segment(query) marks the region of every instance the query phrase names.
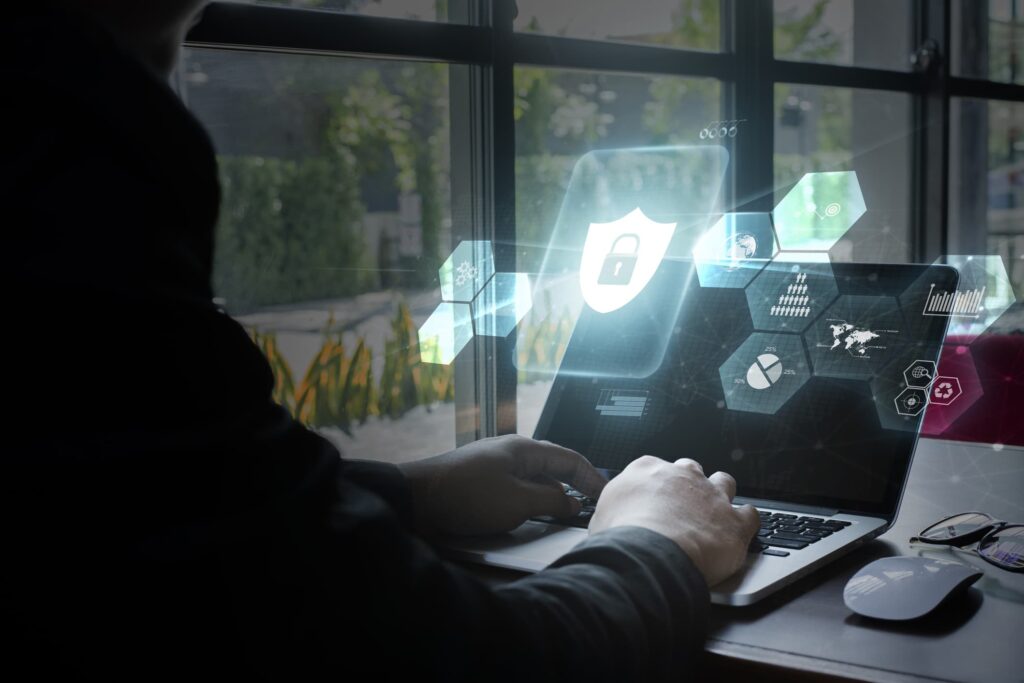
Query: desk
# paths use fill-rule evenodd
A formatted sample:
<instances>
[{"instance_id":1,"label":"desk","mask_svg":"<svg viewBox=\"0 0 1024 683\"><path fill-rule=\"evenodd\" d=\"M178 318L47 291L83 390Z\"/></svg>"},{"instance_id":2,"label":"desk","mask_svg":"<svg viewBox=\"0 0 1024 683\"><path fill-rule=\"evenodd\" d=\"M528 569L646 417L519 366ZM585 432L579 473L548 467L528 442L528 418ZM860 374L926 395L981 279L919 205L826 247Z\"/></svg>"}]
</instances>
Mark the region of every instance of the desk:
<instances>
[{"instance_id":1,"label":"desk","mask_svg":"<svg viewBox=\"0 0 1024 683\"><path fill-rule=\"evenodd\" d=\"M749 608L713 606L707 647L706 680L793 681L840 680L896 681L948 680L953 681L1024 681L1024 575L1003 571L969 554L946 549L911 547L906 540L944 515L967 510L983 511L1003 520L1024 522L1024 449L1008 447L998 450L982 445L922 439L916 453L898 521L885 535ZM878 625L848 611L841 597L846 582L861 566L877 558L894 554L948 556L973 564L986 573L963 599L943 607L925 622ZM478 568L492 581L508 580L518 574L490 568Z\"/></svg>"}]
</instances>

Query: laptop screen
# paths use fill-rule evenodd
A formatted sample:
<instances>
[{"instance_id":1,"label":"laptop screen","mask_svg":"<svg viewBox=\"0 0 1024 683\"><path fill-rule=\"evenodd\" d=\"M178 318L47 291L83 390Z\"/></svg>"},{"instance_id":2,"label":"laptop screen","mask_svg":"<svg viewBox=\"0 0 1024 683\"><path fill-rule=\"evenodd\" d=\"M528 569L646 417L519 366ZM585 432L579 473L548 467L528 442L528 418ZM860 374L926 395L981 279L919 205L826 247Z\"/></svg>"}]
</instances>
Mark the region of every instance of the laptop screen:
<instances>
[{"instance_id":1,"label":"laptop screen","mask_svg":"<svg viewBox=\"0 0 1024 683\"><path fill-rule=\"evenodd\" d=\"M791 265L775 274L764 271L744 288L701 288L689 262L666 260L634 305L603 315L586 308L565 351L574 368L594 367L595 373L557 376L535 435L580 451L597 467L618 471L644 453L670 460L688 456L700 462L707 473L724 470L736 477L739 496L890 517L895 514L935 372L949 316L925 315L927 298L937 291L956 292L956 270L940 266L845 264ZM662 365L653 374L643 379L611 377L621 355L643 339L632 339L630 316L653 314L665 288L687 288ZM808 282L822 302L819 310L807 311L800 296ZM776 280L765 297L757 291L758 282ZM828 269L828 281L815 275L815 267Z\"/></svg>"}]
</instances>

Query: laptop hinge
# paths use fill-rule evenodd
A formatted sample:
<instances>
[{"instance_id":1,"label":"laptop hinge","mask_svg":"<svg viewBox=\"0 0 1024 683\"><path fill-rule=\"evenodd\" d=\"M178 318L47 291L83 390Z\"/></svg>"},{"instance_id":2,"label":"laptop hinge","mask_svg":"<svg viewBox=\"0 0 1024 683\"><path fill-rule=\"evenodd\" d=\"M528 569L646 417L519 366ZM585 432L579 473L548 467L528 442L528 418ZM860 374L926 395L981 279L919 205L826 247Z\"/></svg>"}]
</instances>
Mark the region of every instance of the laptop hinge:
<instances>
[{"instance_id":1,"label":"laptop hinge","mask_svg":"<svg viewBox=\"0 0 1024 683\"><path fill-rule=\"evenodd\" d=\"M749 504L755 507L764 507L774 509L780 509L824 516L832 516L838 514L838 509L834 509L816 506L805 505L760 499L748 498L740 496L736 496L733 502L739 504Z\"/></svg>"}]
</instances>

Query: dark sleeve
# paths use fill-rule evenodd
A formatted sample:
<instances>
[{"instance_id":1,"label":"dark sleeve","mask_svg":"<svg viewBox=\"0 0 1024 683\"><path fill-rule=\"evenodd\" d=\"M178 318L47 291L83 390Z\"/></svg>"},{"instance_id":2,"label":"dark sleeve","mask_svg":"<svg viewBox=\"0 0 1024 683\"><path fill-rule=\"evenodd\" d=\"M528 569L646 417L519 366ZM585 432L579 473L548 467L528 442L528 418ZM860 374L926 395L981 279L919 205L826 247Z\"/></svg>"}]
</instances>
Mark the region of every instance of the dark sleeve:
<instances>
[{"instance_id":1,"label":"dark sleeve","mask_svg":"<svg viewBox=\"0 0 1024 683\"><path fill-rule=\"evenodd\" d=\"M451 681L556 680L676 680L695 663L702 644L708 601L707 586L687 556L670 540L641 528L621 528L594 535L548 570L501 587L489 587L463 568L443 561L432 548L412 534L385 498L339 475L336 496L325 509L306 499L245 540L235 537L223 556L224 572L241 579L230 586L244 660L253 670L312 676L371 672L383 679L404 677Z\"/></svg>"}]
</instances>

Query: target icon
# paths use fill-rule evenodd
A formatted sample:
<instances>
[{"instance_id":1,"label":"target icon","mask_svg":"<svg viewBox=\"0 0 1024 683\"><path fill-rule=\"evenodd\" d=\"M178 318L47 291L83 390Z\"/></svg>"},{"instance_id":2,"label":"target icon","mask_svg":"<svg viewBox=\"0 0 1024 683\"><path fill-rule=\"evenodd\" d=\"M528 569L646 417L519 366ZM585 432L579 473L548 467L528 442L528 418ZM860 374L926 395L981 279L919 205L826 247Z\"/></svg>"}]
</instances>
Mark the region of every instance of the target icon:
<instances>
[{"instance_id":1,"label":"target icon","mask_svg":"<svg viewBox=\"0 0 1024 683\"><path fill-rule=\"evenodd\" d=\"M819 219L830 218L836 217L842 211L842 206L836 202L831 202L825 206L823 211L819 211L815 205L812 210Z\"/></svg>"}]
</instances>

